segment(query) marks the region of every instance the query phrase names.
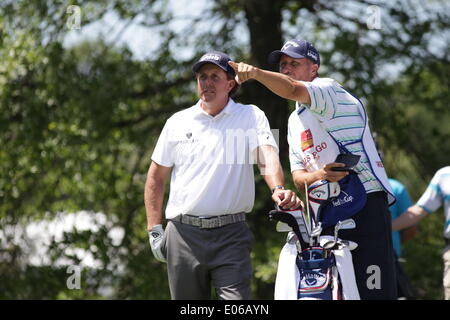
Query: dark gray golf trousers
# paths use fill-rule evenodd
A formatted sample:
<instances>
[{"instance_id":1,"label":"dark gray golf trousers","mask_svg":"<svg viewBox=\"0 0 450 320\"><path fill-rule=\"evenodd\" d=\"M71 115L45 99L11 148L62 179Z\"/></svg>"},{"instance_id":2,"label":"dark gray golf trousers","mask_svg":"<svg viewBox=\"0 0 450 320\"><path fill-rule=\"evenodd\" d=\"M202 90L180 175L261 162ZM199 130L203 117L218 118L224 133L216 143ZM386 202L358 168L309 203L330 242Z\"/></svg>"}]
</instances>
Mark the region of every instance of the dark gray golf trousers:
<instances>
[{"instance_id":1,"label":"dark gray golf trousers","mask_svg":"<svg viewBox=\"0 0 450 320\"><path fill-rule=\"evenodd\" d=\"M204 300L211 299L211 286L215 288L218 299L229 300L243 300L250 299L250 287L252 272L250 254L254 241L253 235L246 222L240 222L213 229L205 229L173 221L169 221L166 228L163 249L166 253L169 284L172 300L200 299Z\"/></svg>"}]
</instances>

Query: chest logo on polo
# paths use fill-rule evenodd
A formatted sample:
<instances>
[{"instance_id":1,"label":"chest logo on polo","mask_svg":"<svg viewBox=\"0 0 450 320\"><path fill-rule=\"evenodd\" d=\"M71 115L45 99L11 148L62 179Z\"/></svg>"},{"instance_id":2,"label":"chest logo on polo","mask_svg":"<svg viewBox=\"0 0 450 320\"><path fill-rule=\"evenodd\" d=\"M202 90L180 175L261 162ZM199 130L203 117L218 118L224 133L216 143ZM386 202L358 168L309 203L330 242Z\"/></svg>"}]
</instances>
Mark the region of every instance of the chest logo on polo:
<instances>
[{"instance_id":1,"label":"chest logo on polo","mask_svg":"<svg viewBox=\"0 0 450 320\"><path fill-rule=\"evenodd\" d=\"M313 137L310 129L307 130L302 132L301 135L301 145L302 151L305 151L309 149L314 146L313 139Z\"/></svg>"},{"instance_id":2,"label":"chest logo on polo","mask_svg":"<svg viewBox=\"0 0 450 320\"><path fill-rule=\"evenodd\" d=\"M187 132L189 133L186 133L186 136L189 140L192 136L192 133L191 132Z\"/></svg>"}]
</instances>

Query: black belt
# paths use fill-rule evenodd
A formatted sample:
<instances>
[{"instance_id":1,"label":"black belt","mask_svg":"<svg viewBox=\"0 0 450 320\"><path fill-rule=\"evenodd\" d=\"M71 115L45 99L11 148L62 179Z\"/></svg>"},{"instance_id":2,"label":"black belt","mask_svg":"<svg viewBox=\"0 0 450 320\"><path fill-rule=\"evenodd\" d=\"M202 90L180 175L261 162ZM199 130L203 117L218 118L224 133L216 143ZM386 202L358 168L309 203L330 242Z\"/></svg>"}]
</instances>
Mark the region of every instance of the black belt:
<instances>
[{"instance_id":1,"label":"black belt","mask_svg":"<svg viewBox=\"0 0 450 320\"><path fill-rule=\"evenodd\" d=\"M180 215L168 220L170 220L198 227L207 229L218 228L230 224L245 221L245 212L240 213L223 215L207 217L203 217L184 214Z\"/></svg>"}]
</instances>

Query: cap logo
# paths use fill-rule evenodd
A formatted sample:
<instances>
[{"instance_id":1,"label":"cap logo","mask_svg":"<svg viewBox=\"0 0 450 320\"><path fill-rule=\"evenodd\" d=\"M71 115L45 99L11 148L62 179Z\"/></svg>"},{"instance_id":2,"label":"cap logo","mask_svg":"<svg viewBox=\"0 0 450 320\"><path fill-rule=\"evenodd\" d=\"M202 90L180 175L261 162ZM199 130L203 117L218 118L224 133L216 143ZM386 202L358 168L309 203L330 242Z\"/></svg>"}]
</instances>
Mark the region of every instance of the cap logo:
<instances>
[{"instance_id":1,"label":"cap logo","mask_svg":"<svg viewBox=\"0 0 450 320\"><path fill-rule=\"evenodd\" d=\"M309 50L307 52L307 56L308 56L314 59L314 60L318 60L317 54L316 54L313 52Z\"/></svg>"},{"instance_id":2,"label":"cap logo","mask_svg":"<svg viewBox=\"0 0 450 320\"><path fill-rule=\"evenodd\" d=\"M292 41L289 41L285 43L281 50L285 50L290 47L299 47L299 43L298 45L297 43Z\"/></svg>"},{"instance_id":3,"label":"cap logo","mask_svg":"<svg viewBox=\"0 0 450 320\"><path fill-rule=\"evenodd\" d=\"M211 54L206 54L208 55L204 55L200 60L201 61L210 60L214 60L218 61L220 60L220 56L219 55Z\"/></svg>"}]
</instances>

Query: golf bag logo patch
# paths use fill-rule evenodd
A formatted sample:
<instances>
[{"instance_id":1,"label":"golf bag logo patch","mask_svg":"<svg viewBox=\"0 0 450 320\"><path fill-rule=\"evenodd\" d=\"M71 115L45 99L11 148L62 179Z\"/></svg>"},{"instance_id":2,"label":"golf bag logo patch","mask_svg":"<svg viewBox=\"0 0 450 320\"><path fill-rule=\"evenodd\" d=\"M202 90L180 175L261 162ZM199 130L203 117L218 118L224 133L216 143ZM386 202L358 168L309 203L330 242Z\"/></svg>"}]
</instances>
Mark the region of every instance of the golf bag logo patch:
<instances>
[{"instance_id":1,"label":"golf bag logo patch","mask_svg":"<svg viewBox=\"0 0 450 320\"><path fill-rule=\"evenodd\" d=\"M325 283L327 279L326 275L320 272L320 269L316 270L314 270L304 271L302 281L304 281L301 285L302 289L317 287L321 287L322 285L321 284Z\"/></svg>"},{"instance_id":2,"label":"golf bag logo patch","mask_svg":"<svg viewBox=\"0 0 450 320\"><path fill-rule=\"evenodd\" d=\"M332 300L333 291L332 284L332 268L336 266L334 257L324 258L324 249L320 247L314 247L303 250L301 254L302 258L297 257L297 266L300 274L300 278L298 290L298 298L317 298L327 300Z\"/></svg>"},{"instance_id":3,"label":"golf bag logo patch","mask_svg":"<svg viewBox=\"0 0 450 320\"><path fill-rule=\"evenodd\" d=\"M342 190L341 191L344 195L344 196L340 198L336 198L338 199L334 201L332 200L333 207L337 207L353 201L353 196L349 195L349 194Z\"/></svg>"},{"instance_id":4,"label":"golf bag logo patch","mask_svg":"<svg viewBox=\"0 0 450 320\"><path fill-rule=\"evenodd\" d=\"M311 192L310 196L314 198L312 199L325 199L325 198L327 195L325 191L317 188L315 189Z\"/></svg>"},{"instance_id":5,"label":"golf bag logo patch","mask_svg":"<svg viewBox=\"0 0 450 320\"><path fill-rule=\"evenodd\" d=\"M301 135L301 145L302 151L305 151L313 147L314 145L313 141L313 137L310 129L307 130L302 132Z\"/></svg>"}]
</instances>

